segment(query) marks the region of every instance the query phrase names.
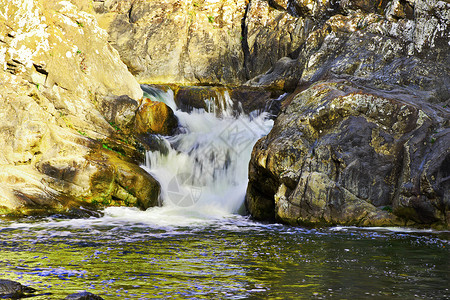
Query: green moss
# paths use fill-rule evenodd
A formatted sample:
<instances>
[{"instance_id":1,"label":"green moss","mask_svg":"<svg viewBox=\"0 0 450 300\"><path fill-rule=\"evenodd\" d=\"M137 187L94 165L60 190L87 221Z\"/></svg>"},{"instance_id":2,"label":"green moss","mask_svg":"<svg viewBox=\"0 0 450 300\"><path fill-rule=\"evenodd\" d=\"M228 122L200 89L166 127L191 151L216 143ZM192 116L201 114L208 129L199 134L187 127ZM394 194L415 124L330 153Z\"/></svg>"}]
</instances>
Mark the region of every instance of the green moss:
<instances>
[{"instance_id":1,"label":"green moss","mask_svg":"<svg viewBox=\"0 0 450 300\"><path fill-rule=\"evenodd\" d=\"M393 211L392 207L390 206L385 206L381 209L384 211L388 211L386 212L392 213Z\"/></svg>"},{"instance_id":2,"label":"green moss","mask_svg":"<svg viewBox=\"0 0 450 300\"><path fill-rule=\"evenodd\" d=\"M115 151L107 145L108 144L102 143L103 148L111 151Z\"/></svg>"},{"instance_id":3,"label":"green moss","mask_svg":"<svg viewBox=\"0 0 450 300\"><path fill-rule=\"evenodd\" d=\"M81 130L77 130L77 131L79 134L87 137L88 136L87 133Z\"/></svg>"},{"instance_id":4,"label":"green moss","mask_svg":"<svg viewBox=\"0 0 450 300\"><path fill-rule=\"evenodd\" d=\"M120 131L120 128L113 122L109 122L109 123L116 131Z\"/></svg>"}]
</instances>

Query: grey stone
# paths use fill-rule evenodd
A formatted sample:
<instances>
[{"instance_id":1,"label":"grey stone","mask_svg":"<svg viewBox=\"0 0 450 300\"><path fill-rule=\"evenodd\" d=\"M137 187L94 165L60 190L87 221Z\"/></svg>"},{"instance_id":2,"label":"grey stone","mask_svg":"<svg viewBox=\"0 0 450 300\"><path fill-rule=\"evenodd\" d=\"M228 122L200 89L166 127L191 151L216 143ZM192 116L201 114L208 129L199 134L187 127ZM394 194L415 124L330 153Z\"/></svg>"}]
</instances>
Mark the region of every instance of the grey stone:
<instances>
[{"instance_id":1,"label":"grey stone","mask_svg":"<svg viewBox=\"0 0 450 300\"><path fill-rule=\"evenodd\" d=\"M0 297L3 298L19 298L23 297L27 294L30 294L35 292L36 290L30 287L24 286L18 282L10 280L4 279L0 279Z\"/></svg>"},{"instance_id":2,"label":"grey stone","mask_svg":"<svg viewBox=\"0 0 450 300\"><path fill-rule=\"evenodd\" d=\"M84 291L84 292L75 293L70 295L63 299L68 300L103 300L103 298L99 296L89 292Z\"/></svg>"}]
</instances>

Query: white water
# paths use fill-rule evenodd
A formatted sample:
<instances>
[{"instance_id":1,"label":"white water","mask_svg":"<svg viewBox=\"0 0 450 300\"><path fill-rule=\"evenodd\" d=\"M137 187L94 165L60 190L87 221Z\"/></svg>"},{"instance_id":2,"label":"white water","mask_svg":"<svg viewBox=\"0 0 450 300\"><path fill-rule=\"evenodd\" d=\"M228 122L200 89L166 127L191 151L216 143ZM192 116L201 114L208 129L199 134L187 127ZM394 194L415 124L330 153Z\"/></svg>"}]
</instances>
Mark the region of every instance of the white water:
<instances>
[{"instance_id":1,"label":"white water","mask_svg":"<svg viewBox=\"0 0 450 300\"><path fill-rule=\"evenodd\" d=\"M248 180L248 165L252 149L257 140L268 133L273 125L273 121L268 119L268 115L264 113L256 116L241 115L237 117L233 117L232 102L227 92L221 95L220 107L213 106L214 99L205 99L206 106L210 108L210 113L203 110L195 110L190 113L186 113L177 109L171 89L166 92L153 90L145 95L153 100L164 102L173 109L179 121L181 134L171 137L164 137L165 151L148 152L146 165L142 167L153 175L161 184L161 197L162 207L151 208L144 212L122 208L110 208L105 211L107 215L142 222L150 222L154 224L176 225L180 226L206 222L219 219L244 212L243 206Z\"/></svg>"}]
</instances>

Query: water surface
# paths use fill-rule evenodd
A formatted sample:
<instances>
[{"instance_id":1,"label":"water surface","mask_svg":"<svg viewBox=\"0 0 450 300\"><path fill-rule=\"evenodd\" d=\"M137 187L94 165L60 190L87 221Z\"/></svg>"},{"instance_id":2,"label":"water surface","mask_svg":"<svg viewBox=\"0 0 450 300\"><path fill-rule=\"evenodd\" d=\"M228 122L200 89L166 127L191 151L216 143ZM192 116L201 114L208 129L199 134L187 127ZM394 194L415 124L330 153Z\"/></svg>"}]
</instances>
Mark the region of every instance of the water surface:
<instances>
[{"instance_id":1,"label":"water surface","mask_svg":"<svg viewBox=\"0 0 450 300\"><path fill-rule=\"evenodd\" d=\"M311 229L289 227L278 224L262 224L253 222L244 217L234 215L218 217L180 214L174 209L156 208L145 213L123 208L108 209L104 218L72 220L58 219L1 221L0 231L1 241L0 278L8 278L36 288L42 293L51 293L33 299L61 299L73 292L87 290L108 299L282 299L446 299L450 297L449 285L450 279L449 232L413 231L402 229L379 229L345 228ZM163 214L180 222L162 225L156 223Z\"/></svg>"},{"instance_id":2,"label":"water surface","mask_svg":"<svg viewBox=\"0 0 450 300\"><path fill-rule=\"evenodd\" d=\"M180 123L179 134L172 137L153 137L161 142L160 148L147 153L147 164L142 167L155 176L162 185L161 201L163 205L144 212L128 208L108 208L103 217L87 219L64 219L60 218L7 220L0 219L0 278L15 280L38 289L40 295L33 299L61 299L72 293L85 290L100 295L105 299L378 299L449 299L450 272L449 267L450 232L415 231L400 229L329 228L325 229L294 228L278 224L264 224L253 222L241 215L247 183L247 171L252 147L260 137L268 133L273 124L267 114L236 115L231 109L229 94L224 93L221 107L208 111L194 111L189 114L178 110L173 99L173 92L147 88L147 95L156 101L164 101L174 109ZM210 103L216 103L215 99L204 99Z\"/></svg>"}]
</instances>

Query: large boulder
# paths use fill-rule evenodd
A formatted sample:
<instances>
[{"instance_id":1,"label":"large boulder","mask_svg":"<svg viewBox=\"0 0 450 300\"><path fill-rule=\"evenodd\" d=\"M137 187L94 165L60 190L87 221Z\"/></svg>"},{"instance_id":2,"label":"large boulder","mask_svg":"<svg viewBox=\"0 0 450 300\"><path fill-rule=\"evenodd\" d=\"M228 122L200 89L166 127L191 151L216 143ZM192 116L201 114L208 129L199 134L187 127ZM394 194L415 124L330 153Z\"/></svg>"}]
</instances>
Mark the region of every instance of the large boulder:
<instances>
[{"instance_id":1,"label":"large boulder","mask_svg":"<svg viewBox=\"0 0 450 300\"><path fill-rule=\"evenodd\" d=\"M434 105L418 105L421 99L407 90L376 92L362 88L346 80L334 80L325 82L318 82L296 96L284 112L278 117L270 134L259 141L254 148L250 165L247 207L255 218L264 220L271 219L298 225L347 225L378 226L423 224L446 228L450 219L449 177L450 149L449 111Z\"/></svg>"},{"instance_id":2,"label":"large boulder","mask_svg":"<svg viewBox=\"0 0 450 300\"><path fill-rule=\"evenodd\" d=\"M2 150L0 154L0 213L42 213L58 211L65 212L81 205L85 207L112 204L136 206L144 208L158 204L159 184L138 166L138 161L144 157L137 149L130 128L134 128L134 115L143 94L140 86L122 62L116 50L109 45L107 32L99 27L95 18L67 1L12 1L0 0L0 146ZM73 1L80 7L89 7L85 1Z\"/></svg>"},{"instance_id":3,"label":"large boulder","mask_svg":"<svg viewBox=\"0 0 450 300\"><path fill-rule=\"evenodd\" d=\"M297 56L282 58L266 73L253 78L248 84L260 87L290 89L294 91L282 104L283 110L270 134L258 142L254 149L250 169L247 206L251 214L258 219L276 219L293 224L398 225L412 224L444 228L449 226L449 147L450 55L448 51L449 37L450 4L442 1L381 1L376 5L371 1L340 1L339 7L330 6L331 14L310 31ZM291 82L297 82L294 90L291 86ZM312 11L301 10L308 16Z\"/></svg>"}]
</instances>

